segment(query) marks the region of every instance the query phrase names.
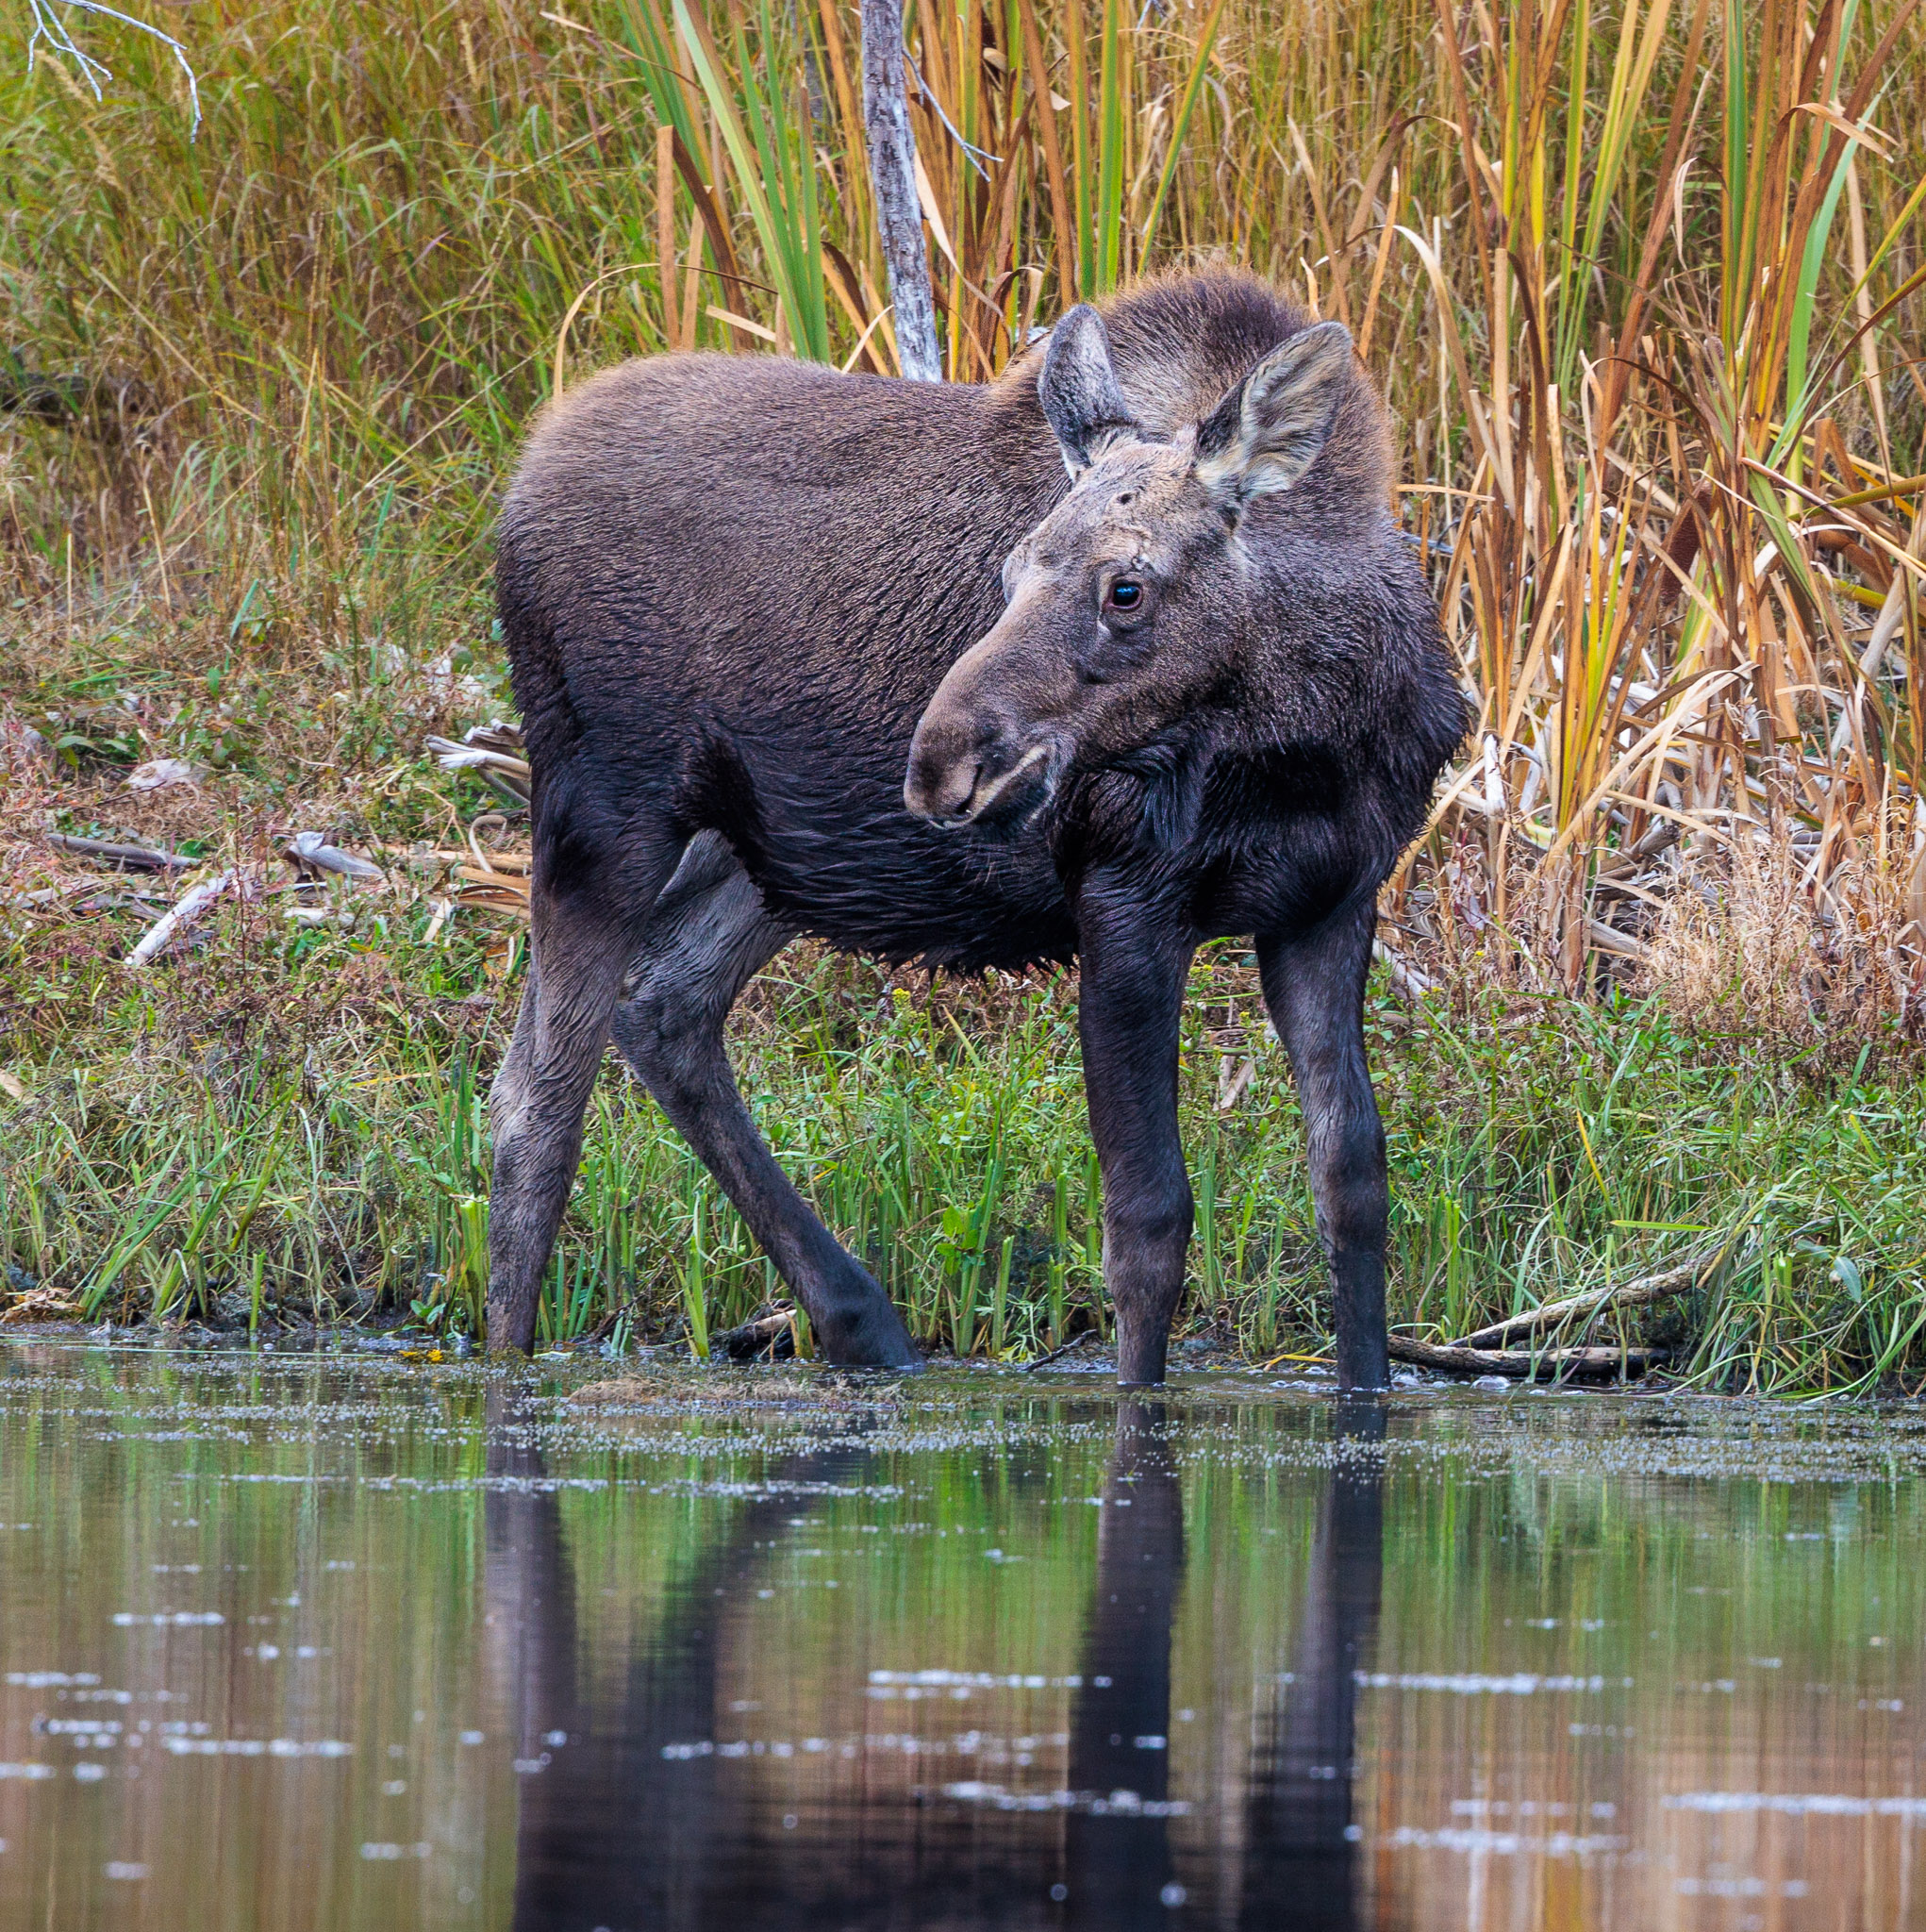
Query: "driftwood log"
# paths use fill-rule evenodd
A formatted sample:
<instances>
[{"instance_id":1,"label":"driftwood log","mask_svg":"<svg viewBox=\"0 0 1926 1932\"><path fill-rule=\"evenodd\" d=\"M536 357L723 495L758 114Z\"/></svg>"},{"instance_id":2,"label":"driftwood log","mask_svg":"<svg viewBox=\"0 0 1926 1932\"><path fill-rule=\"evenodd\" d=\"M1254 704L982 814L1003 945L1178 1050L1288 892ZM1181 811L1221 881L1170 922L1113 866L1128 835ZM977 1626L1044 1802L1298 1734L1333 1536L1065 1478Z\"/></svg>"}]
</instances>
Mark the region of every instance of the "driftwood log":
<instances>
[{"instance_id":1,"label":"driftwood log","mask_svg":"<svg viewBox=\"0 0 1926 1932\"><path fill-rule=\"evenodd\" d=\"M204 859L145 846L109 841L49 831L44 835L46 842L55 849L74 855L94 858L127 869L153 871L186 870L205 864Z\"/></svg>"},{"instance_id":2,"label":"driftwood log","mask_svg":"<svg viewBox=\"0 0 1926 1932\"><path fill-rule=\"evenodd\" d=\"M1516 1379L1559 1379L1641 1375L1669 1357L1669 1349L1643 1346L1622 1349L1602 1345L1546 1349L1541 1351L1476 1349L1454 1343L1431 1343L1394 1334L1387 1339L1391 1358L1414 1365L1464 1374L1499 1375Z\"/></svg>"},{"instance_id":3,"label":"driftwood log","mask_svg":"<svg viewBox=\"0 0 1926 1932\"><path fill-rule=\"evenodd\" d=\"M1609 1312L1645 1305L1695 1288L1723 1255L1724 1249L1694 1256L1673 1267L1617 1287L1608 1287L1545 1304L1444 1343L1394 1335L1388 1339L1392 1357L1415 1365L1452 1372L1524 1378L1560 1378L1642 1374L1669 1357L1671 1351L1664 1347L1597 1344L1536 1348L1506 1345Z\"/></svg>"},{"instance_id":4,"label":"driftwood log","mask_svg":"<svg viewBox=\"0 0 1926 1932\"><path fill-rule=\"evenodd\" d=\"M1573 1320L1581 1320L1604 1311L1645 1305L1691 1289L1715 1262L1718 1255L1699 1255L1672 1268L1616 1288L1607 1288L1540 1306L1478 1330L1448 1345L1455 1348L1475 1350L1500 1348L1518 1338L1536 1334Z\"/></svg>"}]
</instances>

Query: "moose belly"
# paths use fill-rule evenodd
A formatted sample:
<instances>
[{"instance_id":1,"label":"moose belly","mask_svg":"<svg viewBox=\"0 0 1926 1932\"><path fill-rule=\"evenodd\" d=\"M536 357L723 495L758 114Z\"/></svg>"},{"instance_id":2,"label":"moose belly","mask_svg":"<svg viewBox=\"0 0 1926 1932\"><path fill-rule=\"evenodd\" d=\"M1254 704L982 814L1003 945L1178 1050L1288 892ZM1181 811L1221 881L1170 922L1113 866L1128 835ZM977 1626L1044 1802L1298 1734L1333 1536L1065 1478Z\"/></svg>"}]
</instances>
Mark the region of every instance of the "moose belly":
<instances>
[{"instance_id":1,"label":"moose belly","mask_svg":"<svg viewBox=\"0 0 1926 1932\"><path fill-rule=\"evenodd\" d=\"M967 972L1071 960L1076 934L1049 850L1039 833L1023 830L1006 838L971 830L939 831L906 812L902 802L900 767L885 777L785 760L778 770L755 770L746 759L722 783L709 787L703 816L727 838L772 913L839 947L898 963L913 961Z\"/></svg>"},{"instance_id":2,"label":"moose belly","mask_svg":"<svg viewBox=\"0 0 1926 1932\"><path fill-rule=\"evenodd\" d=\"M1262 934L1287 941L1313 931L1347 903L1374 894L1385 869L1378 848L1350 837L1342 824L1309 814L1277 822L1242 848L1199 863L1189 902L1190 916L1200 940Z\"/></svg>"}]
</instances>

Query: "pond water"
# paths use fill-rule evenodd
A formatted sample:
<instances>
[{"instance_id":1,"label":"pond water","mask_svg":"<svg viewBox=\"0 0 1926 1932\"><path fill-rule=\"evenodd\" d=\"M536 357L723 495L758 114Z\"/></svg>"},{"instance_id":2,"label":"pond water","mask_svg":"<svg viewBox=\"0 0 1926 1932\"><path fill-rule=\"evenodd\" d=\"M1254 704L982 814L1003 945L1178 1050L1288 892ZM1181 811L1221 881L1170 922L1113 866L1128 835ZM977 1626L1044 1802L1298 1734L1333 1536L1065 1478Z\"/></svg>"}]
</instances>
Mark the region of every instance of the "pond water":
<instances>
[{"instance_id":1,"label":"pond water","mask_svg":"<svg viewBox=\"0 0 1926 1932\"><path fill-rule=\"evenodd\" d=\"M0 1350L0 1924L7 1927L678 1929L1090 1926L1884 1928L1926 1923L1925 1420L1915 1408L1772 1408L1718 1401L1409 1390L1375 1405L1242 1373L1187 1376L1160 1403L1126 1401L1088 1374L959 1372L870 1387L822 1372L664 1372L608 1390L606 1367L543 1361L525 1373L340 1357L212 1357L31 1344Z\"/></svg>"}]
</instances>

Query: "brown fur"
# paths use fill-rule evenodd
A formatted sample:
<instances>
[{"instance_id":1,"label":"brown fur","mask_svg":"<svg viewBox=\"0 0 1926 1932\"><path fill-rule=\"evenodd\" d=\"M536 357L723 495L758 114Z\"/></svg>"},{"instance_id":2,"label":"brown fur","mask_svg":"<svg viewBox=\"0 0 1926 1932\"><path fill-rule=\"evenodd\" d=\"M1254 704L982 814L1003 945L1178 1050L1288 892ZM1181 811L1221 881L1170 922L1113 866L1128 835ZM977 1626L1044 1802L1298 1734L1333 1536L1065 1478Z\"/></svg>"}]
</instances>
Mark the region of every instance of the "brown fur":
<instances>
[{"instance_id":1,"label":"brown fur","mask_svg":"<svg viewBox=\"0 0 1926 1932\"><path fill-rule=\"evenodd\" d=\"M1138 680L1132 700L1054 759L1047 794L991 823L946 831L903 809L911 734L948 672L1004 618L1004 564L1066 501L1065 456L1038 400L1036 353L988 388L901 383L772 358L666 357L608 371L547 413L509 491L499 532L498 595L534 770L534 972L498 1091L490 1333L526 1346L540 1278L579 1147L581 1108L608 1031L725 1186L803 1302L832 1357L905 1362L912 1351L888 1302L795 1195L749 1124L721 1054L721 1021L750 974L795 931L855 949L969 968L1082 958L1087 1074L1106 1183L1107 1248L1128 1379L1157 1379L1189 1225L1189 1196L1174 1138L1174 1025L1185 961L1204 935L1241 931L1330 982L1293 1023L1304 1055L1330 1002L1355 1004L1372 892L1408 837L1463 717L1424 585L1386 517L1387 447L1381 406L1353 367L1319 458L1297 484L1241 511L1244 547L1265 558L1258 628L1245 606L1210 663L1207 617L1237 601L1202 535L1191 598L1203 622L1175 678ZM1122 409L1141 433L1194 449L1229 391L1307 319L1249 277L1220 274L1147 282L1105 309ZM1331 1063L1331 1103L1349 1121L1361 1077L1361 1039ZM1332 1173L1364 1144L1334 1124ZM1307 1094L1315 1141L1327 1102Z\"/></svg>"}]
</instances>

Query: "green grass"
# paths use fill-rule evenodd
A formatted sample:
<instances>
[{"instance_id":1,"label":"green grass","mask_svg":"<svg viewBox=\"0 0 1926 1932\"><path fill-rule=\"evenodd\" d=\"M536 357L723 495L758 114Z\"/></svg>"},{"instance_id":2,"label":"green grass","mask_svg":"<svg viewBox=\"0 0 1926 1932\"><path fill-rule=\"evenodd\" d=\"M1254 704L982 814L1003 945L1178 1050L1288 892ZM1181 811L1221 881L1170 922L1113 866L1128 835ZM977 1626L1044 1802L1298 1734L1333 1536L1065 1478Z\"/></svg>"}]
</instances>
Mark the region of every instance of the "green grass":
<instances>
[{"instance_id":1,"label":"green grass","mask_svg":"<svg viewBox=\"0 0 1926 1932\"><path fill-rule=\"evenodd\" d=\"M256 908L226 912L203 952L136 983L106 958L62 976L86 1008L20 1102L0 1101L0 1255L88 1320L212 1315L229 1324L298 1312L340 1320L401 1309L438 1333L476 1330L485 1279L487 1156L484 1078L503 1041L517 988L493 974L482 933L426 946L423 905L357 928L281 936ZM1712 1246L1723 1258L1690 1302L1632 1317L1627 1336L1690 1337L1687 1373L1719 1389L1891 1388L1920 1374L1926 1107L1909 1066L1858 1075L1759 1041L1683 1032L1657 1006L1503 996L1407 1005L1380 987L1370 1024L1393 1163L1393 1320L1438 1337ZM1097 1185L1082 1108L1072 980L1040 977L932 988L799 947L756 985L735 1028L739 1077L765 1134L832 1227L877 1273L932 1347L1018 1359L1107 1321L1097 1267ZM1200 957L1187 1014L1182 1111L1200 1218L1183 1324L1255 1357L1320 1353L1329 1340L1297 1108L1243 949L1224 943ZM593 1099L580 1177L543 1299L543 1337L699 1341L757 1311L781 1287L739 1221L656 1109L612 1058ZM1251 1058L1256 1070L1234 1107L1220 1107L1225 1074ZM32 967L18 940L4 962L11 984Z\"/></svg>"}]
</instances>

